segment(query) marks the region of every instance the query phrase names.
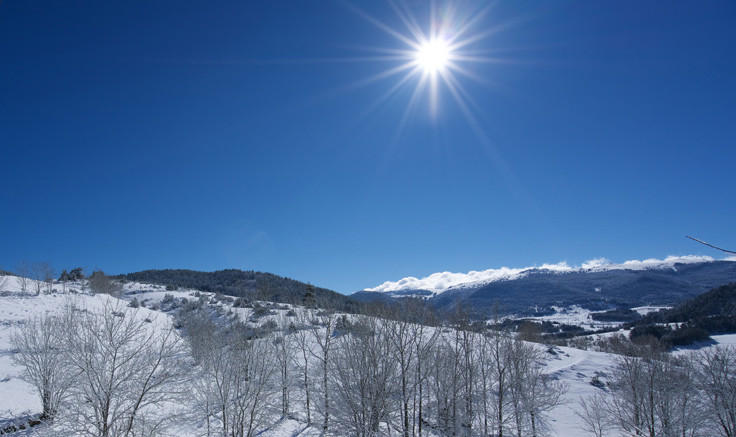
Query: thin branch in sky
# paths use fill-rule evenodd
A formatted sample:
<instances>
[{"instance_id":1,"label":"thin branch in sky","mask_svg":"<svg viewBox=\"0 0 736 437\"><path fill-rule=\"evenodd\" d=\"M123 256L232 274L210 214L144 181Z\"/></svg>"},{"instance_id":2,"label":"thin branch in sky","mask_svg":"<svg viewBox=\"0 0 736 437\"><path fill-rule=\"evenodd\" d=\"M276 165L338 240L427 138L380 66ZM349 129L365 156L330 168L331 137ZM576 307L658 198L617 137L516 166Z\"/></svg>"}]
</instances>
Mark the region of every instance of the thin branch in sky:
<instances>
[{"instance_id":1,"label":"thin branch in sky","mask_svg":"<svg viewBox=\"0 0 736 437\"><path fill-rule=\"evenodd\" d=\"M685 237L695 241L710 247L721 251L727 253L736 254L736 252L734 251L724 249L710 244L706 242L690 236Z\"/></svg>"}]
</instances>

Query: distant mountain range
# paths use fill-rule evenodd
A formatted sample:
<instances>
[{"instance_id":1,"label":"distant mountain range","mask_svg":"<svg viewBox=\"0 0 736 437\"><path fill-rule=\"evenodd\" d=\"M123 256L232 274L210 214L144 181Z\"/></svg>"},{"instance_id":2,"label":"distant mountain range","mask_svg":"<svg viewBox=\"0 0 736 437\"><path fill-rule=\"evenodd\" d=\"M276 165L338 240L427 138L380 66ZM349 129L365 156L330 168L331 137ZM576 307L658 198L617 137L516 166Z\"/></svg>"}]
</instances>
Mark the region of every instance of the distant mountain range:
<instances>
[{"instance_id":1,"label":"distant mountain range","mask_svg":"<svg viewBox=\"0 0 736 437\"><path fill-rule=\"evenodd\" d=\"M659 260L629 261L619 264L600 259L589 261L578 267L572 267L564 263L517 269L505 268L470 272L466 274L443 272L419 279L410 277L394 282L387 282L375 288L360 291L350 296L361 301L388 301L404 297L419 297L427 300L442 309L449 309L459 304L479 314L489 313L497 302L501 312L528 315L550 314L553 306L564 307L575 305L594 310L651 305L673 305L701 294L715 287L736 281L736 259L715 260L709 257L683 256Z\"/></svg>"}]
</instances>

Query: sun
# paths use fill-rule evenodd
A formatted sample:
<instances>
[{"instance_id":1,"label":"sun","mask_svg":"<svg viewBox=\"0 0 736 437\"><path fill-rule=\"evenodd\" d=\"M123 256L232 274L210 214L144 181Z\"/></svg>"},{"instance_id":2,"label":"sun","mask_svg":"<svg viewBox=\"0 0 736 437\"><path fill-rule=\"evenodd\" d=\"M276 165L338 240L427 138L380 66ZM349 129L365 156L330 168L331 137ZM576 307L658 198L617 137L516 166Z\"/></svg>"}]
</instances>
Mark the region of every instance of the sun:
<instances>
[{"instance_id":1,"label":"sun","mask_svg":"<svg viewBox=\"0 0 736 437\"><path fill-rule=\"evenodd\" d=\"M368 109L372 110L391 101L393 96L414 84L403 116L400 122L400 130L417 107L426 102L431 115L437 116L440 105L441 95L448 95L473 126L479 126L474 112L478 107L471 93L463 84L468 79L485 87L495 82L486 75L478 73L473 66L487 69L486 65L507 63L505 59L493 56L494 48L488 44L488 39L511 26L506 24L490 26L483 22L494 4L486 4L482 9L457 0L430 1L427 25L422 25L405 1L388 0L401 25L394 27L370 15L359 8L348 3L347 7L396 40L399 46L362 47L376 55L364 58L364 62L389 61L392 66L360 81L356 86L363 86L393 77L399 77L398 81L379 97Z\"/></svg>"},{"instance_id":2,"label":"sun","mask_svg":"<svg viewBox=\"0 0 736 437\"><path fill-rule=\"evenodd\" d=\"M449 44L441 38L435 38L435 39L423 42L417 49L415 55L415 63L426 73L431 74L435 74L447 68L451 60L451 50Z\"/></svg>"}]
</instances>

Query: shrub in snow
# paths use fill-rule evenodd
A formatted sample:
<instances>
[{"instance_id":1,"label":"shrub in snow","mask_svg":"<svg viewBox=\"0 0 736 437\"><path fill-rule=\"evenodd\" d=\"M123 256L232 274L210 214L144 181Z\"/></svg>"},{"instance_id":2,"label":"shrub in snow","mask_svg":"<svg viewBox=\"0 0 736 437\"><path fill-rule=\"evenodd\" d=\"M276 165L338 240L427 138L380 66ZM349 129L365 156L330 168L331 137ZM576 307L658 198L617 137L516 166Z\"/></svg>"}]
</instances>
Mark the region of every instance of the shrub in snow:
<instances>
[{"instance_id":1,"label":"shrub in snow","mask_svg":"<svg viewBox=\"0 0 736 437\"><path fill-rule=\"evenodd\" d=\"M88 282L89 288L93 293L108 294L115 296L119 295L122 290L122 288L120 284L114 281L101 270L95 270L90 276Z\"/></svg>"},{"instance_id":2,"label":"shrub in snow","mask_svg":"<svg viewBox=\"0 0 736 437\"><path fill-rule=\"evenodd\" d=\"M274 331L278 329L278 325L274 320L270 319L269 319L261 325L261 328L265 330L266 331Z\"/></svg>"},{"instance_id":3,"label":"shrub in snow","mask_svg":"<svg viewBox=\"0 0 736 437\"><path fill-rule=\"evenodd\" d=\"M272 314L270 307L267 306L259 303L254 303L253 306L253 317L258 318L268 315Z\"/></svg>"}]
</instances>

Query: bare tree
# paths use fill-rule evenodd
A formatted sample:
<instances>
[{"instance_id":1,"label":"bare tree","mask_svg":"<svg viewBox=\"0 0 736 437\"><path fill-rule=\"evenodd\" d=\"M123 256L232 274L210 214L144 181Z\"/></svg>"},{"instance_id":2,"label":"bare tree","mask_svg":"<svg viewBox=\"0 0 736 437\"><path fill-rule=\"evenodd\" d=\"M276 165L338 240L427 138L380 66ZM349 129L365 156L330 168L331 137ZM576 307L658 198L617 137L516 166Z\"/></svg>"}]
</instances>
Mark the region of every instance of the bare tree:
<instances>
[{"instance_id":1,"label":"bare tree","mask_svg":"<svg viewBox=\"0 0 736 437\"><path fill-rule=\"evenodd\" d=\"M701 427L700 400L695 385L695 373L686 359L676 359L667 354L650 347L632 348L624 354L619 356L612 373L610 411L619 428L625 432L640 435L677 435L686 436L695 435Z\"/></svg>"},{"instance_id":2,"label":"bare tree","mask_svg":"<svg viewBox=\"0 0 736 437\"><path fill-rule=\"evenodd\" d=\"M241 338L236 348L236 363L239 367L239 371L236 375L234 382L235 383L232 424L235 431L235 436L252 437L264 418L267 409L271 403L271 395L270 386L277 367L273 355L273 350L266 339L246 340Z\"/></svg>"},{"instance_id":3,"label":"bare tree","mask_svg":"<svg viewBox=\"0 0 736 437\"><path fill-rule=\"evenodd\" d=\"M702 400L702 395L697 385L697 369L691 356L674 357L666 354L659 363L659 379L655 390L656 402L655 414L658 419L659 427L659 434L667 436L679 436L690 437L698 435L703 427L706 415Z\"/></svg>"},{"instance_id":4,"label":"bare tree","mask_svg":"<svg viewBox=\"0 0 736 437\"><path fill-rule=\"evenodd\" d=\"M619 428L626 432L641 435L644 431L645 414L643 404L644 395L643 390L645 379L643 363L640 357L632 355L620 355L612 372L611 386L612 390L612 401L610 407L611 412Z\"/></svg>"},{"instance_id":5,"label":"bare tree","mask_svg":"<svg viewBox=\"0 0 736 437\"><path fill-rule=\"evenodd\" d=\"M190 347L192 357L197 364L201 363L210 354L214 348L220 347L218 333L218 329L211 317L211 314L205 309L199 308L196 310L179 313L178 321L184 330Z\"/></svg>"},{"instance_id":6,"label":"bare tree","mask_svg":"<svg viewBox=\"0 0 736 437\"><path fill-rule=\"evenodd\" d=\"M54 278L54 273L53 268L49 262L45 261L40 261L33 263L30 267L30 272L37 295L39 295L44 287L45 285L47 294L51 292Z\"/></svg>"},{"instance_id":7,"label":"bare tree","mask_svg":"<svg viewBox=\"0 0 736 437\"><path fill-rule=\"evenodd\" d=\"M23 367L21 378L35 387L42 401L42 419L53 419L59 411L60 405L65 398L70 387L74 382L74 375L71 371L64 350L63 333L75 328L64 323L64 319L56 316L45 315L40 317L27 320L21 329L16 330L11 336L10 341L12 346L17 352L11 357L15 363Z\"/></svg>"},{"instance_id":8,"label":"bare tree","mask_svg":"<svg viewBox=\"0 0 736 437\"><path fill-rule=\"evenodd\" d=\"M30 280L31 272L31 266L29 262L24 260L21 260L16 264L15 271L20 288L22 293L26 293L28 289Z\"/></svg>"},{"instance_id":9,"label":"bare tree","mask_svg":"<svg viewBox=\"0 0 736 437\"><path fill-rule=\"evenodd\" d=\"M494 414L492 412L492 408L494 404L492 397L493 397L492 388L494 384L493 376L494 374L493 370L494 366L492 350L493 352L491 336L485 333L480 336L478 344L478 390L480 393L480 410L478 428L484 435L490 435L492 431L493 427Z\"/></svg>"},{"instance_id":10,"label":"bare tree","mask_svg":"<svg viewBox=\"0 0 736 437\"><path fill-rule=\"evenodd\" d=\"M285 333L286 328L285 322L282 318L279 324L280 328L274 335L273 340L274 354L278 367L281 392L281 409L282 417L288 416L290 407L290 389L292 380L291 371L292 365L296 351L293 337Z\"/></svg>"},{"instance_id":11,"label":"bare tree","mask_svg":"<svg viewBox=\"0 0 736 437\"><path fill-rule=\"evenodd\" d=\"M46 275L47 265L48 263L40 261L32 263L30 272L33 281L32 283L35 289L36 295L40 295L43 288Z\"/></svg>"},{"instance_id":12,"label":"bare tree","mask_svg":"<svg viewBox=\"0 0 736 437\"><path fill-rule=\"evenodd\" d=\"M456 360L451 347L445 337L440 337L437 343L433 349L428 361L430 376L428 385L430 390L429 401L425 409L425 419L433 419L432 427L442 435L451 435L455 429L452 420L452 412L456 397L456 385L457 377L455 371Z\"/></svg>"},{"instance_id":13,"label":"bare tree","mask_svg":"<svg viewBox=\"0 0 736 437\"><path fill-rule=\"evenodd\" d=\"M230 333L218 332L216 345L202 362L202 373L199 381L194 387L201 410L206 416L209 430L211 422L219 423L221 434L236 437L253 436L265 420L267 410L270 406L272 393L270 389L272 378L276 369L273 354L273 349L266 339L249 339L237 331Z\"/></svg>"},{"instance_id":14,"label":"bare tree","mask_svg":"<svg viewBox=\"0 0 736 437\"><path fill-rule=\"evenodd\" d=\"M52 292L53 288L54 274L54 270L52 266L49 262L43 261L38 263L38 267L40 270L40 275L39 275L42 279L46 286L46 292L50 294Z\"/></svg>"},{"instance_id":15,"label":"bare tree","mask_svg":"<svg viewBox=\"0 0 736 437\"><path fill-rule=\"evenodd\" d=\"M613 425L611 417L608 411L608 405L604 394L597 392L594 395L579 399L578 404L579 409L575 411L576 415L581 419L580 428L587 433L591 434L595 437L604 437L606 433Z\"/></svg>"},{"instance_id":16,"label":"bare tree","mask_svg":"<svg viewBox=\"0 0 736 437\"><path fill-rule=\"evenodd\" d=\"M521 383L523 390L523 405L525 412L528 416L528 421L532 437L548 434L550 430L550 425L547 414L555 407L560 404L562 395L567 391L568 385L551 377L544 372L542 354L533 345L523 344L531 352L522 354L523 359L528 359L529 363L525 366L527 371Z\"/></svg>"},{"instance_id":17,"label":"bare tree","mask_svg":"<svg viewBox=\"0 0 736 437\"><path fill-rule=\"evenodd\" d=\"M512 344L507 356L509 369L509 392L516 435L520 437L524 435L532 435L532 427L527 414L526 404L529 390L527 377L532 371L533 362L537 357L534 349L520 340L515 340Z\"/></svg>"},{"instance_id":18,"label":"bare tree","mask_svg":"<svg viewBox=\"0 0 736 437\"><path fill-rule=\"evenodd\" d=\"M706 349L698 355L700 363L700 373L699 384L704 396L705 407L709 413L709 418L712 432L721 436L732 437L736 436L736 347L718 347Z\"/></svg>"},{"instance_id":19,"label":"bare tree","mask_svg":"<svg viewBox=\"0 0 736 437\"><path fill-rule=\"evenodd\" d=\"M193 406L195 413L198 417L204 417L206 423L207 437L213 435L220 410L217 387L217 380L209 376L205 370L196 375L191 381L191 391Z\"/></svg>"},{"instance_id":20,"label":"bare tree","mask_svg":"<svg viewBox=\"0 0 736 437\"><path fill-rule=\"evenodd\" d=\"M413 407L416 411L416 418L412 428L416 428L419 436L423 436L423 427L426 420L424 416L424 406L426 402L427 395L426 384L430 375L431 359L440 334L440 329L433 327L437 325L434 313L422 302L410 302L406 309L406 315L416 328L415 335L418 337L415 343L416 353L414 377L414 395Z\"/></svg>"},{"instance_id":21,"label":"bare tree","mask_svg":"<svg viewBox=\"0 0 736 437\"><path fill-rule=\"evenodd\" d=\"M349 333L342 334L336 341L333 358L330 363L332 386L336 398L334 412L334 420L340 424L342 430L358 437L370 437L379 435L382 424L387 423L391 409L390 401L398 391L393 385L396 373L395 363L390 353L391 342L385 332L384 321L369 316L358 316Z\"/></svg>"},{"instance_id":22,"label":"bare tree","mask_svg":"<svg viewBox=\"0 0 736 437\"><path fill-rule=\"evenodd\" d=\"M68 330L67 343L69 362L79 375L70 392L77 398L73 411L69 410L70 422L77 425L77 431L103 437L125 435L124 436L157 433L165 418L153 419L152 410L175 399L176 392L172 387L182 377L182 367L186 354L181 339L172 328L157 324L157 320L150 324L134 310L127 309L121 302L113 303L108 301L100 313L79 312L77 329Z\"/></svg>"},{"instance_id":23,"label":"bare tree","mask_svg":"<svg viewBox=\"0 0 736 437\"><path fill-rule=\"evenodd\" d=\"M67 289L67 283L69 282L70 278L69 274L65 268L60 275L59 279L62 285L62 289L63 293L66 293Z\"/></svg>"},{"instance_id":24,"label":"bare tree","mask_svg":"<svg viewBox=\"0 0 736 437\"><path fill-rule=\"evenodd\" d=\"M293 360L300 372L303 382L303 386L305 397L305 403L307 424L311 425L312 421L311 412L311 396L310 363L315 354L311 343L312 333L310 329L310 320L307 311L298 313L298 322L299 326L296 326L296 331L292 334L298 353L294 355Z\"/></svg>"},{"instance_id":25,"label":"bare tree","mask_svg":"<svg viewBox=\"0 0 736 437\"><path fill-rule=\"evenodd\" d=\"M475 410L477 375L477 345L478 335L471 331L467 323L470 319L466 318L457 328L455 337L461 354L461 361L460 365L461 371L462 413L460 423L459 422L463 435L474 435L473 428L477 411Z\"/></svg>"},{"instance_id":26,"label":"bare tree","mask_svg":"<svg viewBox=\"0 0 736 437\"><path fill-rule=\"evenodd\" d=\"M491 407L494 414L495 424L498 436L502 437L508 420L509 391L510 369L508 356L512 341L507 333L503 331L494 331L489 338L490 344L486 345L488 356L485 362L488 367L485 377L491 379L489 385L495 396ZM498 326L498 318L496 318L495 326Z\"/></svg>"},{"instance_id":27,"label":"bare tree","mask_svg":"<svg viewBox=\"0 0 736 437\"><path fill-rule=\"evenodd\" d=\"M389 319L384 321L388 338L391 344L390 354L398 366L401 406L400 406L402 430L404 437L408 437L412 428L412 422L414 411L410 414L410 404L414 396L418 380L414 374L416 370L418 355L417 343L422 340L419 325L410 322L405 318L396 317L400 320Z\"/></svg>"},{"instance_id":28,"label":"bare tree","mask_svg":"<svg viewBox=\"0 0 736 437\"><path fill-rule=\"evenodd\" d=\"M322 371L322 384L321 391L322 396L323 432L329 430L330 406L330 401L328 383L331 354L333 343L333 337L337 320L337 316L332 312L324 311L320 314L315 315L311 322L312 327L311 330L313 337L317 344L317 352L313 351L313 356L317 359Z\"/></svg>"}]
</instances>

